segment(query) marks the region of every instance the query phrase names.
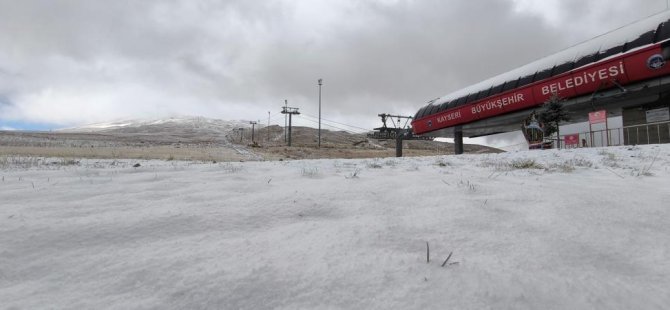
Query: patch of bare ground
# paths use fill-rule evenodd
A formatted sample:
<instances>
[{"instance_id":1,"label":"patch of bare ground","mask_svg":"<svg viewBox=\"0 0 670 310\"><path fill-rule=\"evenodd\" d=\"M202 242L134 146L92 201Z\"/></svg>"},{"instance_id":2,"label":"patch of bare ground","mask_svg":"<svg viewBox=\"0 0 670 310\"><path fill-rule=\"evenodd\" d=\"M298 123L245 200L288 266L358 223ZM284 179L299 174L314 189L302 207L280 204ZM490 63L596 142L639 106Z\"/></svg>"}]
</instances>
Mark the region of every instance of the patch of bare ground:
<instances>
[{"instance_id":1,"label":"patch of bare ground","mask_svg":"<svg viewBox=\"0 0 670 310\"><path fill-rule=\"evenodd\" d=\"M230 161L335 158L374 158L395 156L395 140L370 140L363 134L352 134L348 132L321 130L321 148L318 147L318 129L306 127L293 127L291 139L292 147L288 147L282 126L270 126L255 130L253 144L251 130L200 131L189 128L183 131L180 127L151 131L141 127L135 132L127 128L102 132L30 132L0 131L0 156L22 155L29 156L80 158L110 158L211 161L221 162ZM424 156L453 154L454 150L453 144L433 141L404 141L403 156ZM493 148L476 145L465 145L465 153L494 153L502 151Z\"/></svg>"},{"instance_id":2,"label":"patch of bare ground","mask_svg":"<svg viewBox=\"0 0 670 310\"><path fill-rule=\"evenodd\" d=\"M187 148L170 146L122 147L42 147L27 146L23 147L11 146L0 146L0 156L27 156L50 157L75 158L119 159L140 159L179 160L206 161L215 161L219 162L249 160L249 156L239 153L232 149L223 147L189 147Z\"/></svg>"},{"instance_id":3,"label":"patch of bare ground","mask_svg":"<svg viewBox=\"0 0 670 310\"><path fill-rule=\"evenodd\" d=\"M256 153L268 160L289 159L349 158L365 158L396 157L395 140L379 140L367 138L365 134L353 134L342 131L321 130L321 147L318 147L318 130L310 127L296 127L292 128L291 147L287 146L288 140L282 127L276 126L271 126L260 129L255 134L255 144L251 144L251 133L239 134L230 137L235 144L248 146ZM454 145L450 143L433 141L413 140L403 142L403 156L429 156L454 154ZM464 145L465 153L499 153L503 150L479 145Z\"/></svg>"}]
</instances>

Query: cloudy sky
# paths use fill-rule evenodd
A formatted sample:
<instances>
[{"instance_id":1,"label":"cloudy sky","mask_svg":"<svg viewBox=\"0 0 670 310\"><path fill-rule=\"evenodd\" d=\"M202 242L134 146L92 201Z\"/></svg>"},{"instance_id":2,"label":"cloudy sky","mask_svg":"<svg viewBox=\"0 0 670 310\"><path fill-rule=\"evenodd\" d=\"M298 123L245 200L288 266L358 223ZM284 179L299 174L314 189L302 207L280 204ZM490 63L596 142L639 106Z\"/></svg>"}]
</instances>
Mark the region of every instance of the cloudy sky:
<instances>
[{"instance_id":1,"label":"cloudy sky","mask_svg":"<svg viewBox=\"0 0 670 310\"><path fill-rule=\"evenodd\" d=\"M266 124L270 110L273 123L284 123L280 112L285 100L304 114L295 121L300 125L317 126L312 122L318 114L318 79L323 77L322 118L362 128L379 126L378 112L412 115L428 101L525 64L667 8L667 0L363 0L186 0L182 1L124 0L108 1L78 0L0 0L0 128L49 129L125 119L142 119L189 115L232 120L259 120Z\"/></svg>"}]
</instances>

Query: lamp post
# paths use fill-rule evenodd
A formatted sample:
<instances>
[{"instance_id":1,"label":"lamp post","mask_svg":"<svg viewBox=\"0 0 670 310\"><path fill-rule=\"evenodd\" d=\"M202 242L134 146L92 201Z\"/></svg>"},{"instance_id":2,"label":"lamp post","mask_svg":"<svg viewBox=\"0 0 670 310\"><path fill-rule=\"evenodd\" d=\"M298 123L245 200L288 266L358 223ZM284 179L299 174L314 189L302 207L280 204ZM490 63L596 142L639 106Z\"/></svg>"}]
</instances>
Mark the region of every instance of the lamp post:
<instances>
[{"instance_id":1,"label":"lamp post","mask_svg":"<svg viewBox=\"0 0 670 310\"><path fill-rule=\"evenodd\" d=\"M318 148L320 148L321 142L321 93L322 79L318 79L319 91L319 119L318 138Z\"/></svg>"},{"instance_id":2,"label":"lamp post","mask_svg":"<svg viewBox=\"0 0 670 310\"><path fill-rule=\"evenodd\" d=\"M248 122L252 125L252 144L255 144L255 125L259 122L253 121Z\"/></svg>"},{"instance_id":3,"label":"lamp post","mask_svg":"<svg viewBox=\"0 0 670 310\"><path fill-rule=\"evenodd\" d=\"M270 111L268 111L268 118L267 135L267 140L269 146L270 138Z\"/></svg>"}]
</instances>

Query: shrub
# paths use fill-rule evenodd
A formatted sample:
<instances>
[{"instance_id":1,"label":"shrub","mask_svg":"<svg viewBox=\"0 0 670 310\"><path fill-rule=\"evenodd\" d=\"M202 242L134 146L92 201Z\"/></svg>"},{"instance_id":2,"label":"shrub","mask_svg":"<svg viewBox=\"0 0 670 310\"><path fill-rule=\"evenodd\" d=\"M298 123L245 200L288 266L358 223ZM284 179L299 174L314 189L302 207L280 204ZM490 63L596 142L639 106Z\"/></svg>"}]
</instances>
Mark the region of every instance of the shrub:
<instances>
[{"instance_id":1,"label":"shrub","mask_svg":"<svg viewBox=\"0 0 670 310\"><path fill-rule=\"evenodd\" d=\"M379 169L383 167L381 163L380 164L378 160L374 160L376 161L368 162L366 165L368 168Z\"/></svg>"},{"instance_id":2,"label":"shrub","mask_svg":"<svg viewBox=\"0 0 670 310\"><path fill-rule=\"evenodd\" d=\"M319 171L317 167L303 167L302 170L302 176L312 178L318 177L319 175Z\"/></svg>"},{"instance_id":3,"label":"shrub","mask_svg":"<svg viewBox=\"0 0 670 310\"><path fill-rule=\"evenodd\" d=\"M450 163L443 159L440 159L436 161L435 165L439 166L440 167L447 167L451 165Z\"/></svg>"},{"instance_id":4,"label":"shrub","mask_svg":"<svg viewBox=\"0 0 670 310\"><path fill-rule=\"evenodd\" d=\"M536 162L532 159L516 159L509 163L509 167L515 169L544 169L544 167L540 164Z\"/></svg>"},{"instance_id":5,"label":"shrub","mask_svg":"<svg viewBox=\"0 0 670 310\"><path fill-rule=\"evenodd\" d=\"M229 163L225 163L227 164L222 165L223 168L226 172L231 173L236 173L243 170L243 167L238 165L236 165Z\"/></svg>"}]
</instances>

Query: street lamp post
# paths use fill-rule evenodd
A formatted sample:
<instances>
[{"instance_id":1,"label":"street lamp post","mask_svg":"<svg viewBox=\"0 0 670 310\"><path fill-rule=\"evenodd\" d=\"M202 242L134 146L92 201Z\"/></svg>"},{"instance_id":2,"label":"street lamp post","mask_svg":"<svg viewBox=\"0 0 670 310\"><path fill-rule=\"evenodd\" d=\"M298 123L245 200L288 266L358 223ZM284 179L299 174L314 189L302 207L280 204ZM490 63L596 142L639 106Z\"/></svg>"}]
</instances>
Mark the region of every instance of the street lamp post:
<instances>
[{"instance_id":1,"label":"street lamp post","mask_svg":"<svg viewBox=\"0 0 670 310\"><path fill-rule=\"evenodd\" d=\"M318 138L318 148L320 148L321 142L321 93L322 79L318 79L319 91L319 119Z\"/></svg>"},{"instance_id":2,"label":"street lamp post","mask_svg":"<svg viewBox=\"0 0 670 310\"><path fill-rule=\"evenodd\" d=\"M252 126L252 144L256 145L255 144L255 125L259 122L254 121L250 121L250 123Z\"/></svg>"},{"instance_id":3,"label":"street lamp post","mask_svg":"<svg viewBox=\"0 0 670 310\"><path fill-rule=\"evenodd\" d=\"M269 146L270 138L270 118L271 114L269 110L268 112L268 118L267 135L267 140Z\"/></svg>"}]
</instances>

